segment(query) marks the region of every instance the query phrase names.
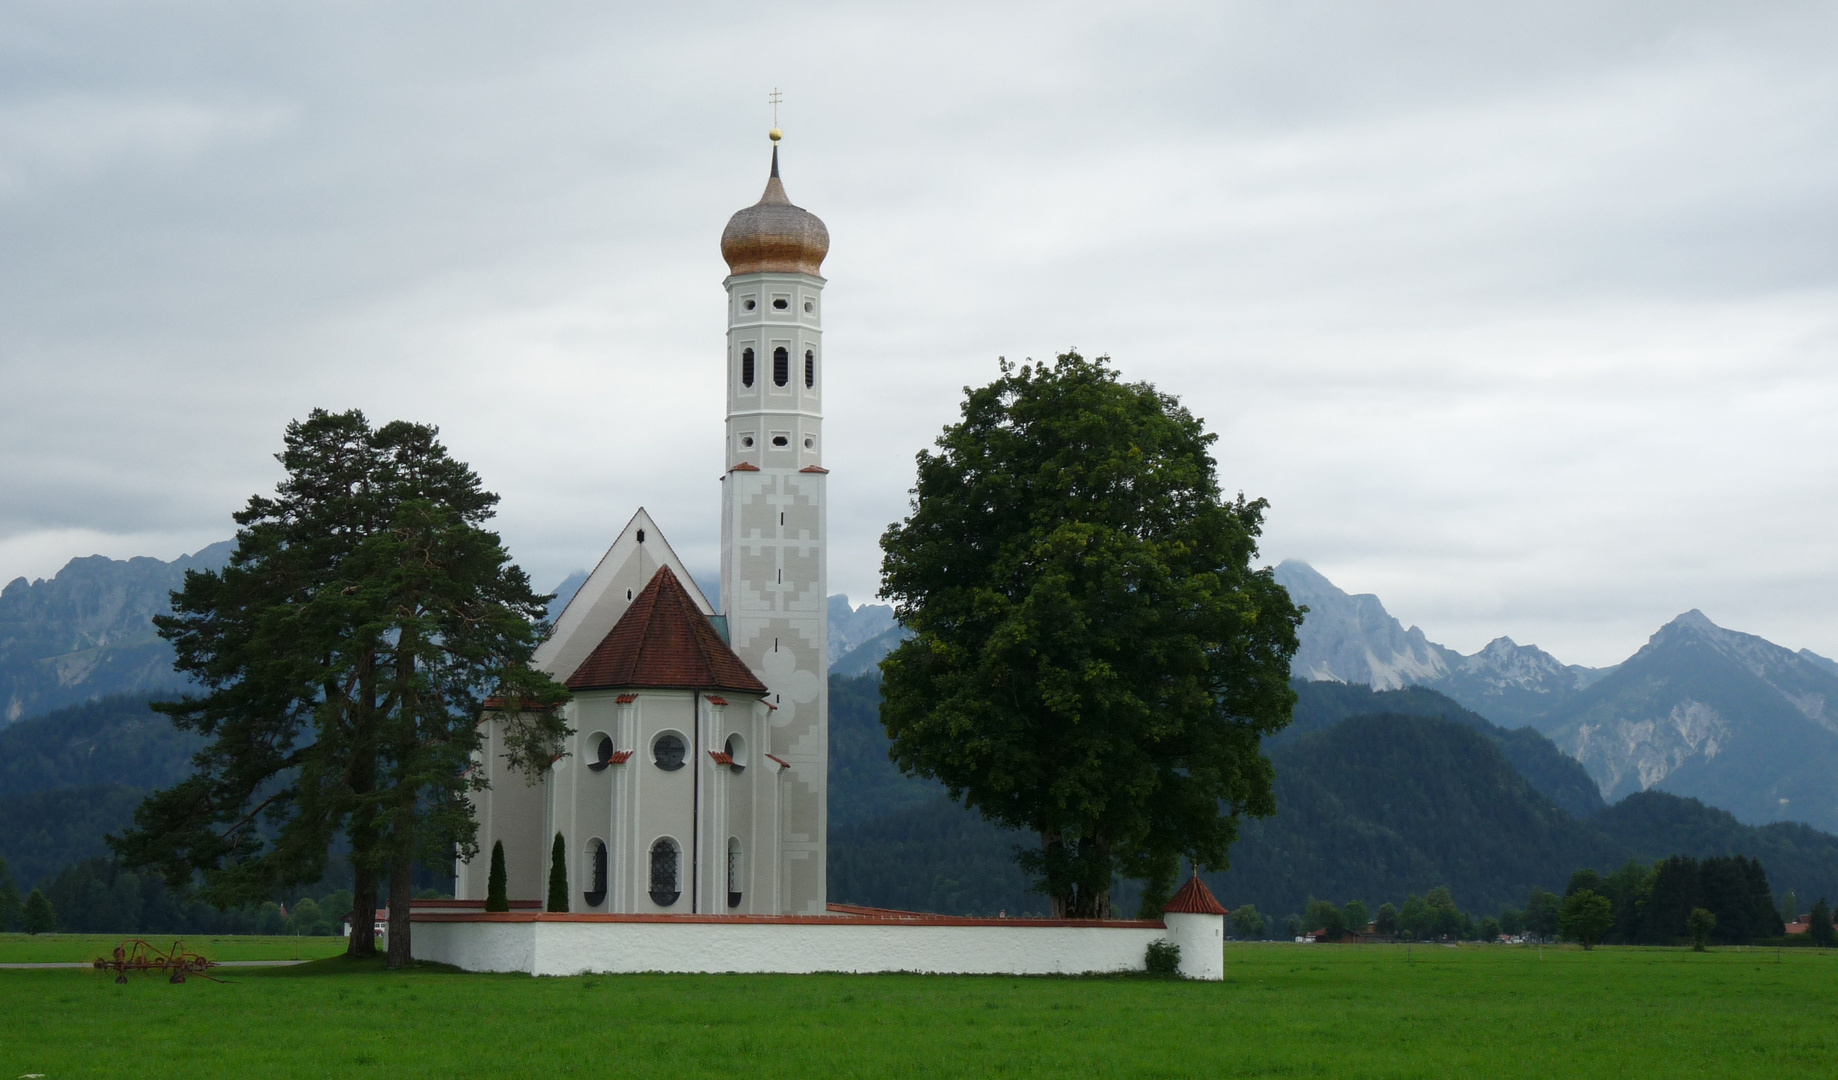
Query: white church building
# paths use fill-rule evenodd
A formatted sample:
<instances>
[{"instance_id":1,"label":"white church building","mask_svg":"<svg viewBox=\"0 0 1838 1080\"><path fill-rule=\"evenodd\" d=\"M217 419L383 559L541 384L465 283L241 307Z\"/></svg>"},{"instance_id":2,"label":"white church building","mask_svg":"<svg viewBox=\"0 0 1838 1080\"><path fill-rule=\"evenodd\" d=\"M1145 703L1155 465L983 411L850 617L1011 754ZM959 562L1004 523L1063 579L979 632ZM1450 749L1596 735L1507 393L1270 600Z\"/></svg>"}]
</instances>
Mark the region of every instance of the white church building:
<instances>
[{"instance_id":1,"label":"white church building","mask_svg":"<svg viewBox=\"0 0 1838 1080\"><path fill-rule=\"evenodd\" d=\"M770 175L760 200L732 215L720 240L728 271L720 612L702 593L650 515L639 509L556 621L534 662L574 693L563 714L574 732L564 754L535 785L505 766L497 722L485 717L489 787L475 796L481 851L503 843L512 912L484 913L489 859L458 863L455 901L416 901L411 942L415 956L478 970L521 970L539 974L658 969L661 957L676 957L677 970L908 970L1022 973L1141 969L1148 942L1174 937L1183 945L1185 974L1221 978L1222 909L1196 878L1181 890L1164 921L962 919L828 904L826 875L828 732L827 521L823 431L822 263L830 245L824 222L789 201L780 179L776 128ZM552 839L561 836L570 898L568 913L544 913Z\"/></svg>"}]
</instances>

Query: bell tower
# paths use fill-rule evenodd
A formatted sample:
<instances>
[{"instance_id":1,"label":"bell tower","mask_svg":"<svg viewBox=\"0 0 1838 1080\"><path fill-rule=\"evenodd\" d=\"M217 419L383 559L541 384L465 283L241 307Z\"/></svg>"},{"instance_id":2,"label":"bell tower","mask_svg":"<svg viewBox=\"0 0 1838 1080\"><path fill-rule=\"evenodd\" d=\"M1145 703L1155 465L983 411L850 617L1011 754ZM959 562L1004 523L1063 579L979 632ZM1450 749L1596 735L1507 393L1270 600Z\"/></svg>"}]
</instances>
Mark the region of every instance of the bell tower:
<instances>
[{"instance_id":1,"label":"bell tower","mask_svg":"<svg viewBox=\"0 0 1838 1080\"><path fill-rule=\"evenodd\" d=\"M760 201L733 214L720 240L727 267L726 471L723 481L721 596L732 648L769 688L765 700L773 706L771 752L790 766L781 776L780 911L789 914L823 914L827 897L827 522L821 403L825 369L821 328L823 278L819 272L830 243L826 227L815 215L790 203L780 179L778 149L781 133L775 126L770 175Z\"/></svg>"}]
</instances>

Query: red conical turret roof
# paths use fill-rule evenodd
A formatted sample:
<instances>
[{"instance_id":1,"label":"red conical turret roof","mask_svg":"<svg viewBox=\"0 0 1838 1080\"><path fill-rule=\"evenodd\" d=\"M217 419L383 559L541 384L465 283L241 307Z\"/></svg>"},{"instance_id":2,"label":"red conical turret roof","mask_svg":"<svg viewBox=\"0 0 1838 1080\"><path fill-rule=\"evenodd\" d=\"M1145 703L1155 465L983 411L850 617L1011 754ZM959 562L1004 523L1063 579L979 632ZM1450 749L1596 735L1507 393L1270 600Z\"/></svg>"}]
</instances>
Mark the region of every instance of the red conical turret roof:
<instances>
[{"instance_id":1,"label":"red conical turret roof","mask_svg":"<svg viewBox=\"0 0 1838 1080\"><path fill-rule=\"evenodd\" d=\"M565 682L570 690L643 689L724 690L757 696L769 690L723 640L668 566L660 567L612 629Z\"/></svg>"},{"instance_id":2,"label":"red conical turret roof","mask_svg":"<svg viewBox=\"0 0 1838 1080\"><path fill-rule=\"evenodd\" d=\"M1163 908L1164 914L1199 914L1224 916L1228 913L1196 874L1183 885Z\"/></svg>"}]
</instances>

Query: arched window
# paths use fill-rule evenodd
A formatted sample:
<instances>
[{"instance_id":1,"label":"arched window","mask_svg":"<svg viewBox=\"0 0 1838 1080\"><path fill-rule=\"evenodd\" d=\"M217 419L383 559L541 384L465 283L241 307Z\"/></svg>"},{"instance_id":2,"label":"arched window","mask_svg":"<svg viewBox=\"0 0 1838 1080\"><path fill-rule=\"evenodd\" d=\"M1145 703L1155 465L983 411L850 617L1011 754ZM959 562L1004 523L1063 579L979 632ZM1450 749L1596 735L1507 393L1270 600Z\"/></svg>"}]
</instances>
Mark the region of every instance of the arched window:
<instances>
[{"instance_id":1,"label":"arched window","mask_svg":"<svg viewBox=\"0 0 1838 1080\"><path fill-rule=\"evenodd\" d=\"M588 763L588 768L592 771L598 772L603 771L609 766L614 753L614 746L611 738L603 734L599 738L595 748L595 760Z\"/></svg>"},{"instance_id":2,"label":"arched window","mask_svg":"<svg viewBox=\"0 0 1838 1080\"><path fill-rule=\"evenodd\" d=\"M741 773L748 766L745 740L740 734L733 734L727 738L724 749L732 761L731 769L735 773Z\"/></svg>"},{"instance_id":3,"label":"arched window","mask_svg":"<svg viewBox=\"0 0 1838 1080\"><path fill-rule=\"evenodd\" d=\"M590 841L588 847L588 859L590 867L590 885L583 895L588 907L597 907L605 901L608 889L608 855L605 843L597 838Z\"/></svg>"},{"instance_id":4,"label":"arched window","mask_svg":"<svg viewBox=\"0 0 1838 1080\"><path fill-rule=\"evenodd\" d=\"M785 387L789 380L789 357L788 350L782 346L774 349L773 360L773 383L779 387Z\"/></svg>"},{"instance_id":5,"label":"arched window","mask_svg":"<svg viewBox=\"0 0 1838 1080\"><path fill-rule=\"evenodd\" d=\"M742 353L741 362L741 377L743 386L750 387L754 384L754 377L755 358L753 349L745 348Z\"/></svg>"},{"instance_id":6,"label":"arched window","mask_svg":"<svg viewBox=\"0 0 1838 1080\"><path fill-rule=\"evenodd\" d=\"M743 897L744 870L742 862L740 842L737 837L730 837L727 847L726 874L727 888L727 903L730 908L736 908L741 905Z\"/></svg>"},{"instance_id":7,"label":"arched window","mask_svg":"<svg viewBox=\"0 0 1838 1080\"><path fill-rule=\"evenodd\" d=\"M650 873L649 894L654 903L661 907L673 906L680 897L680 860L678 845L670 838L660 838L652 845L650 859Z\"/></svg>"},{"instance_id":8,"label":"arched window","mask_svg":"<svg viewBox=\"0 0 1838 1080\"><path fill-rule=\"evenodd\" d=\"M814 388L815 362L813 350L807 350L804 359L804 382L807 389Z\"/></svg>"}]
</instances>

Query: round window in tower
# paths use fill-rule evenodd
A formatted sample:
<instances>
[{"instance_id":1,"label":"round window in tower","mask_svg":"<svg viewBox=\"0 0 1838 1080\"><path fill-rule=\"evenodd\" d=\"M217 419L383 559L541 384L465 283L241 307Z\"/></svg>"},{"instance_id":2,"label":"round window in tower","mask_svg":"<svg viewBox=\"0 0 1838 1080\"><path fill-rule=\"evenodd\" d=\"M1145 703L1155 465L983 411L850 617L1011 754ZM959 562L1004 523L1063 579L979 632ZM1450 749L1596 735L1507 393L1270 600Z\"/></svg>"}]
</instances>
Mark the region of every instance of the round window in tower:
<instances>
[{"instance_id":1,"label":"round window in tower","mask_svg":"<svg viewBox=\"0 0 1838 1080\"><path fill-rule=\"evenodd\" d=\"M747 311L751 311L755 310L756 306L755 300L749 298L743 301L743 309Z\"/></svg>"},{"instance_id":2,"label":"round window in tower","mask_svg":"<svg viewBox=\"0 0 1838 1080\"><path fill-rule=\"evenodd\" d=\"M652 745L654 763L660 769L666 771L676 771L683 767L687 752L686 742L682 736L674 732L666 732L657 736Z\"/></svg>"},{"instance_id":3,"label":"round window in tower","mask_svg":"<svg viewBox=\"0 0 1838 1080\"><path fill-rule=\"evenodd\" d=\"M815 441L814 438L807 436L803 442L804 449L809 450L814 450Z\"/></svg>"},{"instance_id":4,"label":"round window in tower","mask_svg":"<svg viewBox=\"0 0 1838 1080\"><path fill-rule=\"evenodd\" d=\"M615 751L613 742L608 735L600 734L595 745L595 759L587 764L590 771L599 772L608 768Z\"/></svg>"},{"instance_id":5,"label":"round window in tower","mask_svg":"<svg viewBox=\"0 0 1838 1080\"><path fill-rule=\"evenodd\" d=\"M810 313L814 312L814 302L808 299L803 302L803 312Z\"/></svg>"},{"instance_id":6,"label":"round window in tower","mask_svg":"<svg viewBox=\"0 0 1838 1080\"><path fill-rule=\"evenodd\" d=\"M789 440L787 436L783 435L775 435L772 439L773 446L782 448L789 445Z\"/></svg>"},{"instance_id":7,"label":"round window in tower","mask_svg":"<svg viewBox=\"0 0 1838 1080\"><path fill-rule=\"evenodd\" d=\"M788 300L784 298L775 298L772 303L774 309L781 311L787 310L789 306Z\"/></svg>"}]
</instances>

